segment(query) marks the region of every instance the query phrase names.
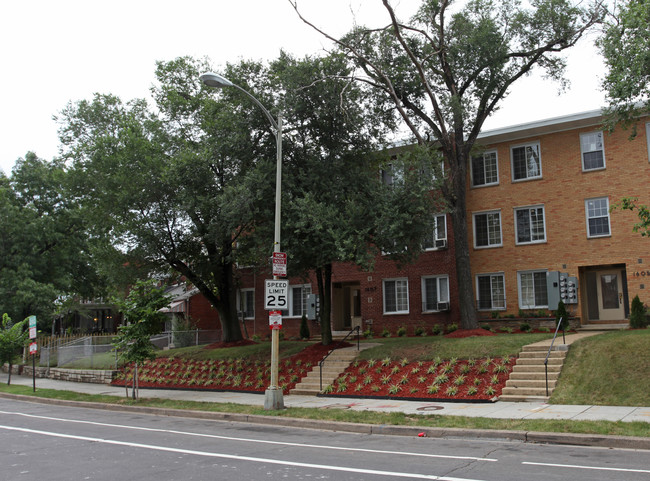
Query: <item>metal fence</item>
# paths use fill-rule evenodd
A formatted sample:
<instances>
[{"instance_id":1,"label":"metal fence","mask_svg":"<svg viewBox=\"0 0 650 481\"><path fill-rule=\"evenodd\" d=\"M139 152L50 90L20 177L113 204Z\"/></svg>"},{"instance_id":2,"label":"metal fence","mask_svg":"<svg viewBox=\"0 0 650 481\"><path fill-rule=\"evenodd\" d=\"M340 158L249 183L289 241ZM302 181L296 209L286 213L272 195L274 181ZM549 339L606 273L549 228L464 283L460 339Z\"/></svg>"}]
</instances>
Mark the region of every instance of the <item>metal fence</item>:
<instances>
[{"instance_id":1,"label":"metal fence","mask_svg":"<svg viewBox=\"0 0 650 481\"><path fill-rule=\"evenodd\" d=\"M104 369L116 368L118 357L113 345L116 335L93 335L93 336L49 338L41 344L39 365L46 366ZM157 349L167 349L209 344L219 342L221 338L221 330L197 330L182 330L168 331L152 337L151 341Z\"/></svg>"}]
</instances>

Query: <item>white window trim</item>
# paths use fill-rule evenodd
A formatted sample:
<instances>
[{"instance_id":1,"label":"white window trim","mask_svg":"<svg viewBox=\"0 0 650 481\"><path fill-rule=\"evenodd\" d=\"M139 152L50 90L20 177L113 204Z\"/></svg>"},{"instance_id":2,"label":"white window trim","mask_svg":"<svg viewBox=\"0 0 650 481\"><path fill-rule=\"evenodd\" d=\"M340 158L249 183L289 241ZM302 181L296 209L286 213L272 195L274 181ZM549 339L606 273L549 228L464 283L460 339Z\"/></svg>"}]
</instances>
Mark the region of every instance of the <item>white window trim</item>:
<instances>
[{"instance_id":1,"label":"white window trim","mask_svg":"<svg viewBox=\"0 0 650 481\"><path fill-rule=\"evenodd\" d=\"M545 207L542 203L537 205L532 205L528 206L516 207L513 210L514 221L515 239L515 244L520 245L541 244L547 242L546 215L545 211ZM523 210L537 209L538 208L542 209L543 220L544 238L541 240L533 240L525 242L520 242L518 233L517 212Z\"/></svg>"},{"instance_id":2,"label":"white window trim","mask_svg":"<svg viewBox=\"0 0 650 481\"><path fill-rule=\"evenodd\" d=\"M543 173L541 151L541 146L540 141L529 142L510 146L511 178L513 183L518 182L523 182L542 179L543 177ZM521 179L515 179L514 158L513 154L513 150L517 148L525 147L528 146L536 146L539 153L539 175L532 177L528 177Z\"/></svg>"},{"instance_id":3,"label":"white window trim","mask_svg":"<svg viewBox=\"0 0 650 481\"><path fill-rule=\"evenodd\" d=\"M431 235L433 239L433 247L425 247L423 251L433 251L442 249L447 247L447 241L448 237L447 230L447 219L446 214L438 214L434 216L434 220L433 231ZM438 229L438 220L441 216L444 220L444 237L436 237ZM445 246L436 246L437 241L445 241Z\"/></svg>"},{"instance_id":4,"label":"white window trim","mask_svg":"<svg viewBox=\"0 0 650 481\"><path fill-rule=\"evenodd\" d=\"M500 209L496 209L498 210L493 210L477 212L472 213L473 240L474 248L477 249L486 249L502 247L503 245L502 218ZM490 244L483 246L477 246L477 239L476 224L475 220L476 216L481 215L493 214L498 212L499 216L499 226L500 242L497 244Z\"/></svg>"},{"instance_id":5,"label":"white window trim","mask_svg":"<svg viewBox=\"0 0 650 481\"><path fill-rule=\"evenodd\" d=\"M585 199L584 205L585 207L585 216L586 224L587 238L602 238L611 237L612 233L612 228L609 210L609 200L608 196L603 196L601 197L596 197ZM602 199L606 200L607 204L607 218L609 229L609 234L591 235L590 233L589 222L590 216L589 218L588 202L595 200L600 200Z\"/></svg>"},{"instance_id":6,"label":"white window trim","mask_svg":"<svg viewBox=\"0 0 650 481\"><path fill-rule=\"evenodd\" d=\"M283 315L287 318L300 318L303 314L295 314L293 311L293 305L294 289L297 288L303 288L301 289L309 288L309 292L311 293L311 284L295 284L289 286L289 294L288 303L289 309L282 311L288 313Z\"/></svg>"},{"instance_id":7,"label":"white window trim","mask_svg":"<svg viewBox=\"0 0 650 481\"><path fill-rule=\"evenodd\" d=\"M519 308L524 310L529 309L541 309L548 308L548 291L547 294L547 305L524 305L523 301L521 275L523 274L527 274L544 273L545 275L549 274L547 269L533 269L531 270L517 271L517 278L518 298Z\"/></svg>"},{"instance_id":8,"label":"white window trim","mask_svg":"<svg viewBox=\"0 0 650 481\"><path fill-rule=\"evenodd\" d=\"M589 172L603 170L606 168L606 159L604 143L604 135L602 131L594 131L590 132L585 132L580 134L580 142L581 158L582 172ZM604 166L590 169L585 169L584 158L584 154L583 147L582 138L587 135L597 134L599 133L601 134L602 144L603 165Z\"/></svg>"},{"instance_id":9,"label":"white window trim","mask_svg":"<svg viewBox=\"0 0 650 481\"><path fill-rule=\"evenodd\" d=\"M449 291L450 288L449 283L449 276L445 274L443 275L432 275L422 276L421 281L422 313L435 312L440 312L436 309L426 309L425 305L426 295L426 279L436 279L436 286L438 297L437 303L444 303L442 302L450 303L449 296L450 296ZM441 299L439 295L440 293L440 279L446 279L447 283L447 294L446 299Z\"/></svg>"},{"instance_id":10,"label":"white window trim","mask_svg":"<svg viewBox=\"0 0 650 481\"><path fill-rule=\"evenodd\" d=\"M494 272L490 273L485 273L477 274L475 277L476 299L477 303L477 310L482 312L489 311L503 311L507 310L506 282L505 276L505 272ZM503 296L503 300L504 306L502 307L480 308L480 299L479 278L486 276L501 276L503 279L503 287L504 291Z\"/></svg>"},{"instance_id":11,"label":"white window trim","mask_svg":"<svg viewBox=\"0 0 650 481\"><path fill-rule=\"evenodd\" d=\"M408 278L403 277L401 278L390 278L382 280L382 293L383 315L392 315L409 314L410 310L410 304L409 287ZM386 290L386 283L394 281L406 281L406 290L407 294L406 299L406 310L386 311L386 295L385 297Z\"/></svg>"},{"instance_id":12,"label":"white window trim","mask_svg":"<svg viewBox=\"0 0 650 481\"><path fill-rule=\"evenodd\" d=\"M253 303L252 307L253 315L252 317L244 317L244 319L255 319L255 288L243 288L237 291L237 302L238 312L240 307L242 307L242 300L246 298L245 293L249 292L253 292ZM239 312L245 312L244 310Z\"/></svg>"},{"instance_id":13,"label":"white window trim","mask_svg":"<svg viewBox=\"0 0 650 481\"><path fill-rule=\"evenodd\" d=\"M480 155L472 156L470 158L471 188L479 188L491 186L499 185L499 171L498 150L489 150L480 154L483 158L483 162L485 162L485 155L494 153L496 157L495 162L496 172L496 176L497 180L494 182L488 182L478 185L474 184L474 166L473 159Z\"/></svg>"}]
</instances>

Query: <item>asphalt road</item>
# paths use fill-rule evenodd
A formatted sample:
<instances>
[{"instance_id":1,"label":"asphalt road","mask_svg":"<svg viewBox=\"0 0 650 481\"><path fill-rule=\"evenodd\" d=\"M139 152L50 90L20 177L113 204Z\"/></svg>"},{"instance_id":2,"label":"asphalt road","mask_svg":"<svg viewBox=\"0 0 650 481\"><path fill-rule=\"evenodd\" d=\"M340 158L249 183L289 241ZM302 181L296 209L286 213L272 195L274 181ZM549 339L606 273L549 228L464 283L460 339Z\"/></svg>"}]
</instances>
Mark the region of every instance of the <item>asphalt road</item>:
<instances>
[{"instance_id":1,"label":"asphalt road","mask_svg":"<svg viewBox=\"0 0 650 481\"><path fill-rule=\"evenodd\" d=\"M641 451L531 444L499 440L446 439L358 434L179 418L64 407L0 399L0 480L136 480L140 481L185 480L348 480L425 479L456 481L520 481L524 480L623 481L650 480L650 451Z\"/></svg>"}]
</instances>

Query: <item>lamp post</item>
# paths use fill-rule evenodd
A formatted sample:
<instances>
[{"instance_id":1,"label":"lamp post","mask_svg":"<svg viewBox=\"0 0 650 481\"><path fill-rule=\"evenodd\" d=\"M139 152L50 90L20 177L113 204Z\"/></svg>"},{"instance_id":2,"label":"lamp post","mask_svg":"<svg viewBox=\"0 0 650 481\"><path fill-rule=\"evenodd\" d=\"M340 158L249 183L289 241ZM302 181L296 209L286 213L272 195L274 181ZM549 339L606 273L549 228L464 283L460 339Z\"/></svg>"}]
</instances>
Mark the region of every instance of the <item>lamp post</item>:
<instances>
[{"instance_id":1,"label":"lamp post","mask_svg":"<svg viewBox=\"0 0 650 481\"><path fill-rule=\"evenodd\" d=\"M280 253L281 196L282 143L282 116L278 114L277 122L270 113L257 98L247 91L218 74L210 72L202 74L199 78L204 85L217 88L228 87L234 87L247 95L264 113L272 125L276 143L276 178L275 201L274 240L274 253ZM265 392L264 409L269 410L277 410L284 409L282 390L278 388L279 354L279 330L274 327L272 331L271 374L270 385ZM278 280L278 275L273 277Z\"/></svg>"}]
</instances>

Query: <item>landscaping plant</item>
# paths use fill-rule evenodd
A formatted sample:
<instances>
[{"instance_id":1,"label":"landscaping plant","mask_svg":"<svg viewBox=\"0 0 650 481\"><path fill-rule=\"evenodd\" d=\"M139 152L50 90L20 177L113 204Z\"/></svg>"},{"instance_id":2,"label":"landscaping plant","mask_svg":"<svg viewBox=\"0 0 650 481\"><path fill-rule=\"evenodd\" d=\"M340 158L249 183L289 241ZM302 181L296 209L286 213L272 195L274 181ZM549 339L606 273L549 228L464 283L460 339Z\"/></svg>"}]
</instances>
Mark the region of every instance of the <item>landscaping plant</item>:
<instances>
[{"instance_id":1,"label":"landscaping plant","mask_svg":"<svg viewBox=\"0 0 650 481\"><path fill-rule=\"evenodd\" d=\"M10 385L13 360L20 350L24 345L29 332L23 330L26 319L20 322L14 324L6 312L2 317L2 323L0 331L0 364L8 363L9 367L7 384Z\"/></svg>"}]
</instances>

